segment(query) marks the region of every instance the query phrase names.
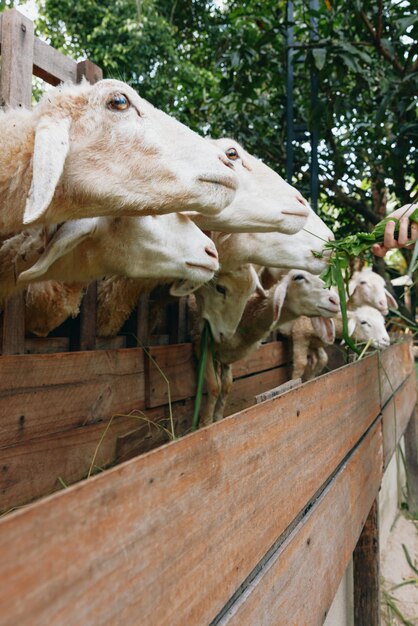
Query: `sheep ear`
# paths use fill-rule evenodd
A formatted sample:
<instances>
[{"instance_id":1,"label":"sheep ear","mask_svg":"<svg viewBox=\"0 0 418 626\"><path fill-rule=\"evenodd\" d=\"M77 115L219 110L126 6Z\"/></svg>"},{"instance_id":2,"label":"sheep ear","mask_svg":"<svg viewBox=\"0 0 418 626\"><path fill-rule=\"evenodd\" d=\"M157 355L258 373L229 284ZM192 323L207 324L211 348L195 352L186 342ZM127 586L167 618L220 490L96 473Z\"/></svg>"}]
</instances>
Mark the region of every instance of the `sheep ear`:
<instances>
[{"instance_id":1,"label":"sheep ear","mask_svg":"<svg viewBox=\"0 0 418 626\"><path fill-rule=\"evenodd\" d=\"M286 296L290 275L288 274L284 276L277 286L274 291L273 300L273 325L279 322L281 312Z\"/></svg>"},{"instance_id":2,"label":"sheep ear","mask_svg":"<svg viewBox=\"0 0 418 626\"><path fill-rule=\"evenodd\" d=\"M348 321L348 336L352 336L355 330L356 326L356 322L355 318L351 317L351 319L349 316Z\"/></svg>"},{"instance_id":3,"label":"sheep ear","mask_svg":"<svg viewBox=\"0 0 418 626\"><path fill-rule=\"evenodd\" d=\"M180 297L189 295L194 292L201 287L205 283L196 283L186 279L181 279L174 281L169 290L170 295Z\"/></svg>"},{"instance_id":4,"label":"sheep ear","mask_svg":"<svg viewBox=\"0 0 418 626\"><path fill-rule=\"evenodd\" d=\"M312 325L315 332L324 343L330 344L334 343L335 339L335 325L333 319L317 316L319 317L312 317L311 320Z\"/></svg>"},{"instance_id":5,"label":"sheep ear","mask_svg":"<svg viewBox=\"0 0 418 626\"><path fill-rule=\"evenodd\" d=\"M250 271L253 277L254 283L254 291L262 297L267 297L267 293L263 287L259 277L254 267L251 264L250 269Z\"/></svg>"},{"instance_id":6,"label":"sheep ear","mask_svg":"<svg viewBox=\"0 0 418 626\"><path fill-rule=\"evenodd\" d=\"M398 309L398 304L396 300L392 294L385 288L385 292L387 303L389 308Z\"/></svg>"},{"instance_id":7,"label":"sheep ear","mask_svg":"<svg viewBox=\"0 0 418 626\"><path fill-rule=\"evenodd\" d=\"M80 243L94 234L97 228L99 218L87 218L83 219L65 222L50 241L42 255L33 266L19 275L18 282L25 282L34 280L44 275L55 261L65 255L79 245Z\"/></svg>"},{"instance_id":8,"label":"sheep ear","mask_svg":"<svg viewBox=\"0 0 418 626\"><path fill-rule=\"evenodd\" d=\"M36 128L34 145L32 183L26 203L23 219L23 224L29 224L39 219L46 211L52 200L55 190L63 171L64 165L69 149L69 140L70 118L63 118L56 120L49 117L41 120Z\"/></svg>"}]
</instances>

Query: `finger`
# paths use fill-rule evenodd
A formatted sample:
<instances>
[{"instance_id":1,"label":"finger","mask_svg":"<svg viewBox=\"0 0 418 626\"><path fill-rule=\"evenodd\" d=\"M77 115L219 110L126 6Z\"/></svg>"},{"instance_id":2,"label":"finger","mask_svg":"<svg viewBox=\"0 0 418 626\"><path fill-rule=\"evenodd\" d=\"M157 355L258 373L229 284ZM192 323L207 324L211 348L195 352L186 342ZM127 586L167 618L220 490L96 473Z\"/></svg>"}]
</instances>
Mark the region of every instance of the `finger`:
<instances>
[{"instance_id":1,"label":"finger","mask_svg":"<svg viewBox=\"0 0 418 626\"><path fill-rule=\"evenodd\" d=\"M384 247L387 249L394 248L392 247L397 247L396 242L394 238L395 227L396 225L394 221L389 221L386 226L384 236Z\"/></svg>"},{"instance_id":2,"label":"finger","mask_svg":"<svg viewBox=\"0 0 418 626\"><path fill-rule=\"evenodd\" d=\"M412 222L411 225L411 239L415 241L416 240L418 239L418 224L414 222Z\"/></svg>"},{"instance_id":3,"label":"finger","mask_svg":"<svg viewBox=\"0 0 418 626\"><path fill-rule=\"evenodd\" d=\"M384 257L387 251L387 249L383 246L379 244L373 244L372 249L373 254L374 254L379 257Z\"/></svg>"},{"instance_id":4,"label":"finger","mask_svg":"<svg viewBox=\"0 0 418 626\"><path fill-rule=\"evenodd\" d=\"M407 217L402 217L400 221L399 231L398 238L398 242L399 246L401 246L405 245L408 240L408 229L409 221Z\"/></svg>"}]
</instances>

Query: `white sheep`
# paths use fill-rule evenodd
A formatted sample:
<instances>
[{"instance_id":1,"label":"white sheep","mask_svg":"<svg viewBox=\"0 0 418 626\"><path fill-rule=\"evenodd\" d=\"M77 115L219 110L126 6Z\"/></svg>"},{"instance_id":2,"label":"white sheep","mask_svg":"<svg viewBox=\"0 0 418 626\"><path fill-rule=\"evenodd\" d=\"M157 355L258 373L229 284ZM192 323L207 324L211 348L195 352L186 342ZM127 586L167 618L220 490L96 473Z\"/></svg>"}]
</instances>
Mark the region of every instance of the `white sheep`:
<instances>
[{"instance_id":1,"label":"white sheep","mask_svg":"<svg viewBox=\"0 0 418 626\"><path fill-rule=\"evenodd\" d=\"M65 85L48 92L33 110L11 110L0 114L0 135L3 143L0 158L0 233L11 234L34 222L49 224L83 217L133 215L191 210L215 215L231 202L237 189L237 177L222 151L177 121L151 105L125 83L115 80L102 80L94 84Z\"/></svg>"},{"instance_id":2,"label":"white sheep","mask_svg":"<svg viewBox=\"0 0 418 626\"><path fill-rule=\"evenodd\" d=\"M148 278L159 278L166 275L176 278L187 278L199 284L211 279L219 267L217 251L213 243L187 216L180 214L168 214L153 216L110 218L104 217L70 221L64 223L57 231L47 245L37 262L28 269L19 274L18 283L22 285L39 280L59 280L65 282L88 282L107 275L116 274L129 277ZM17 259L18 263L27 264L23 259Z\"/></svg>"},{"instance_id":3,"label":"white sheep","mask_svg":"<svg viewBox=\"0 0 418 626\"><path fill-rule=\"evenodd\" d=\"M348 310L348 333L356 342L364 344L370 341L372 346L378 349L382 349L390 345L390 339L385 327L385 320L383 315L375 308L368 305L364 305L353 310ZM342 325L342 319L340 315L335 319L336 331L336 337L341 339L343 338Z\"/></svg>"},{"instance_id":4,"label":"white sheep","mask_svg":"<svg viewBox=\"0 0 418 626\"><path fill-rule=\"evenodd\" d=\"M250 154L235 140L227 138L212 140L215 145L221 149L230 162L239 179L239 191L229 205L220 213L212 216L196 214L192 217L195 223L204 230L210 230L226 232L273 232L277 231L289 234L294 234L303 228L312 209L299 192L260 160Z\"/></svg>"},{"instance_id":5,"label":"white sheep","mask_svg":"<svg viewBox=\"0 0 418 626\"><path fill-rule=\"evenodd\" d=\"M280 282L265 293L260 290L249 298L235 333L230 337L221 336L210 319L212 334L220 338L215 343L215 359L219 363L220 377L219 381L211 358L207 360L206 375L208 398L202 420L202 426L222 418L226 401L232 384L232 363L243 358L258 348L261 342L270 332L290 323L294 319L303 313L308 315L330 317L336 315L339 309L339 300L335 293L325 288L322 279L300 270L292 270L283 276ZM197 329L201 326L194 321L194 342L197 346ZM228 300L228 305L233 311L236 305L233 297Z\"/></svg>"},{"instance_id":6,"label":"white sheep","mask_svg":"<svg viewBox=\"0 0 418 626\"><path fill-rule=\"evenodd\" d=\"M78 283L63 283L55 281L48 281L44 282L39 282L29 285L25 295L25 331L41 337L47 336L50 332L61 324L69 317L75 318L79 313L81 301L85 291L86 285Z\"/></svg>"},{"instance_id":7,"label":"white sheep","mask_svg":"<svg viewBox=\"0 0 418 626\"><path fill-rule=\"evenodd\" d=\"M287 328L281 331L292 338L293 356L293 365L292 378L301 377L305 380L309 380L320 373L329 361L325 348L333 343L335 337L343 339L342 318L340 314L333 321L335 325L335 336L333 336L331 330L317 324L315 319L304 317L299 318ZM384 317L376 308L366 305L348 311L348 333L356 342L364 344L370 341L372 346L378 349L386 348L390 343L390 339L386 330Z\"/></svg>"},{"instance_id":8,"label":"white sheep","mask_svg":"<svg viewBox=\"0 0 418 626\"><path fill-rule=\"evenodd\" d=\"M368 305L373 307L380 311L383 315L387 315L389 307L396 309L399 308L396 300L386 288L384 278L375 272L370 268L365 267L360 271L354 273L349 282L349 291L348 307L351 309L357 308L363 305Z\"/></svg>"}]
</instances>

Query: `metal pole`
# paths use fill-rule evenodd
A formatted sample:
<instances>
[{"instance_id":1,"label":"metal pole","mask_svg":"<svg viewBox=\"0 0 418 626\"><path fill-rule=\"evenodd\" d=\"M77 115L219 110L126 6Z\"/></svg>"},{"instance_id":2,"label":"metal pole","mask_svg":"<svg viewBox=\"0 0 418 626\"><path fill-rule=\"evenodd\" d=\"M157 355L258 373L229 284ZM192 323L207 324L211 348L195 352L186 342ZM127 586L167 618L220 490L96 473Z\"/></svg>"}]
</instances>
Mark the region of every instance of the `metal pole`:
<instances>
[{"instance_id":1,"label":"metal pole","mask_svg":"<svg viewBox=\"0 0 418 626\"><path fill-rule=\"evenodd\" d=\"M286 37L286 58L287 64L286 87L286 99L287 103L286 112L286 179L290 184L292 180L294 161L294 150L293 146L294 136L293 107L293 45L294 41L293 22L293 0L287 0L286 17L287 24Z\"/></svg>"},{"instance_id":2,"label":"metal pole","mask_svg":"<svg viewBox=\"0 0 418 626\"><path fill-rule=\"evenodd\" d=\"M311 181L311 204L314 211L317 212L319 191L319 173L318 154L319 132L317 116L318 92L318 77L316 68L311 69L311 115L312 124L311 129L311 160L310 167ZM313 42L318 39L318 20L316 16L311 16L310 23L311 27L310 34L310 41ZM310 10L319 11L319 0L310 0Z\"/></svg>"}]
</instances>

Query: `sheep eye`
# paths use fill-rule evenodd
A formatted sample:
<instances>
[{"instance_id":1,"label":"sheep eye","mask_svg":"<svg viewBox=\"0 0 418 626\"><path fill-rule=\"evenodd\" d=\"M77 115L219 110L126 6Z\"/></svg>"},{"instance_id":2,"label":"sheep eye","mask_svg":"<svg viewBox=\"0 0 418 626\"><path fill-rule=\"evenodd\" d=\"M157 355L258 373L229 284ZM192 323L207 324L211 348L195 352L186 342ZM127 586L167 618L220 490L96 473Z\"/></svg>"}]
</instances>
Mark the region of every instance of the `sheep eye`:
<instances>
[{"instance_id":1,"label":"sheep eye","mask_svg":"<svg viewBox=\"0 0 418 626\"><path fill-rule=\"evenodd\" d=\"M363 325L367 325L368 324L367 321L361 321L362 326Z\"/></svg>"},{"instance_id":2,"label":"sheep eye","mask_svg":"<svg viewBox=\"0 0 418 626\"><path fill-rule=\"evenodd\" d=\"M217 291L221 294L225 296L226 296L227 290L226 288L221 285L216 285L216 291Z\"/></svg>"},{"instance_id":3,"label":"sheep eye","mask_svg":"<svg viewBox=\"0 0 418 626\"><path fill-rule=\"evenodd\" d=\"M360 281L360 285L361 283L362 285L367 283L365 282L367 281Z\"/></svg>"},{"instance_id":4,"label":"sheep eye","mask_svg":"<svg viewBox=\"0 0 418 626\"><path fill-rule=\"evenodd\" d=\"M124 111L130 107L130 103L127 97L123 94L115 94L112 98L108 100L107 105L108 108L114 111Z\"/></svg>"},{"instance_id":5,"label":"sheep eye","mask_svg":"<svg viewBox=\"0 0 418 626\"><path fill-rule=\"evenodd\" d=\"M305 280L305 277L301 274L294 276L293 279L294 281L298 281Z\"/></svg>"},{"instance_id":6,"label":"sheep eye","mask_svg":"<svg viewBox=\"0 0 418 626\"><path fill-rule=\"evenodd\" d=\"M234 161L238 159L239 157L237 150L235 148L231 148L226 151L226 155L230 160Z\"/></svg>"}]
</instances>

